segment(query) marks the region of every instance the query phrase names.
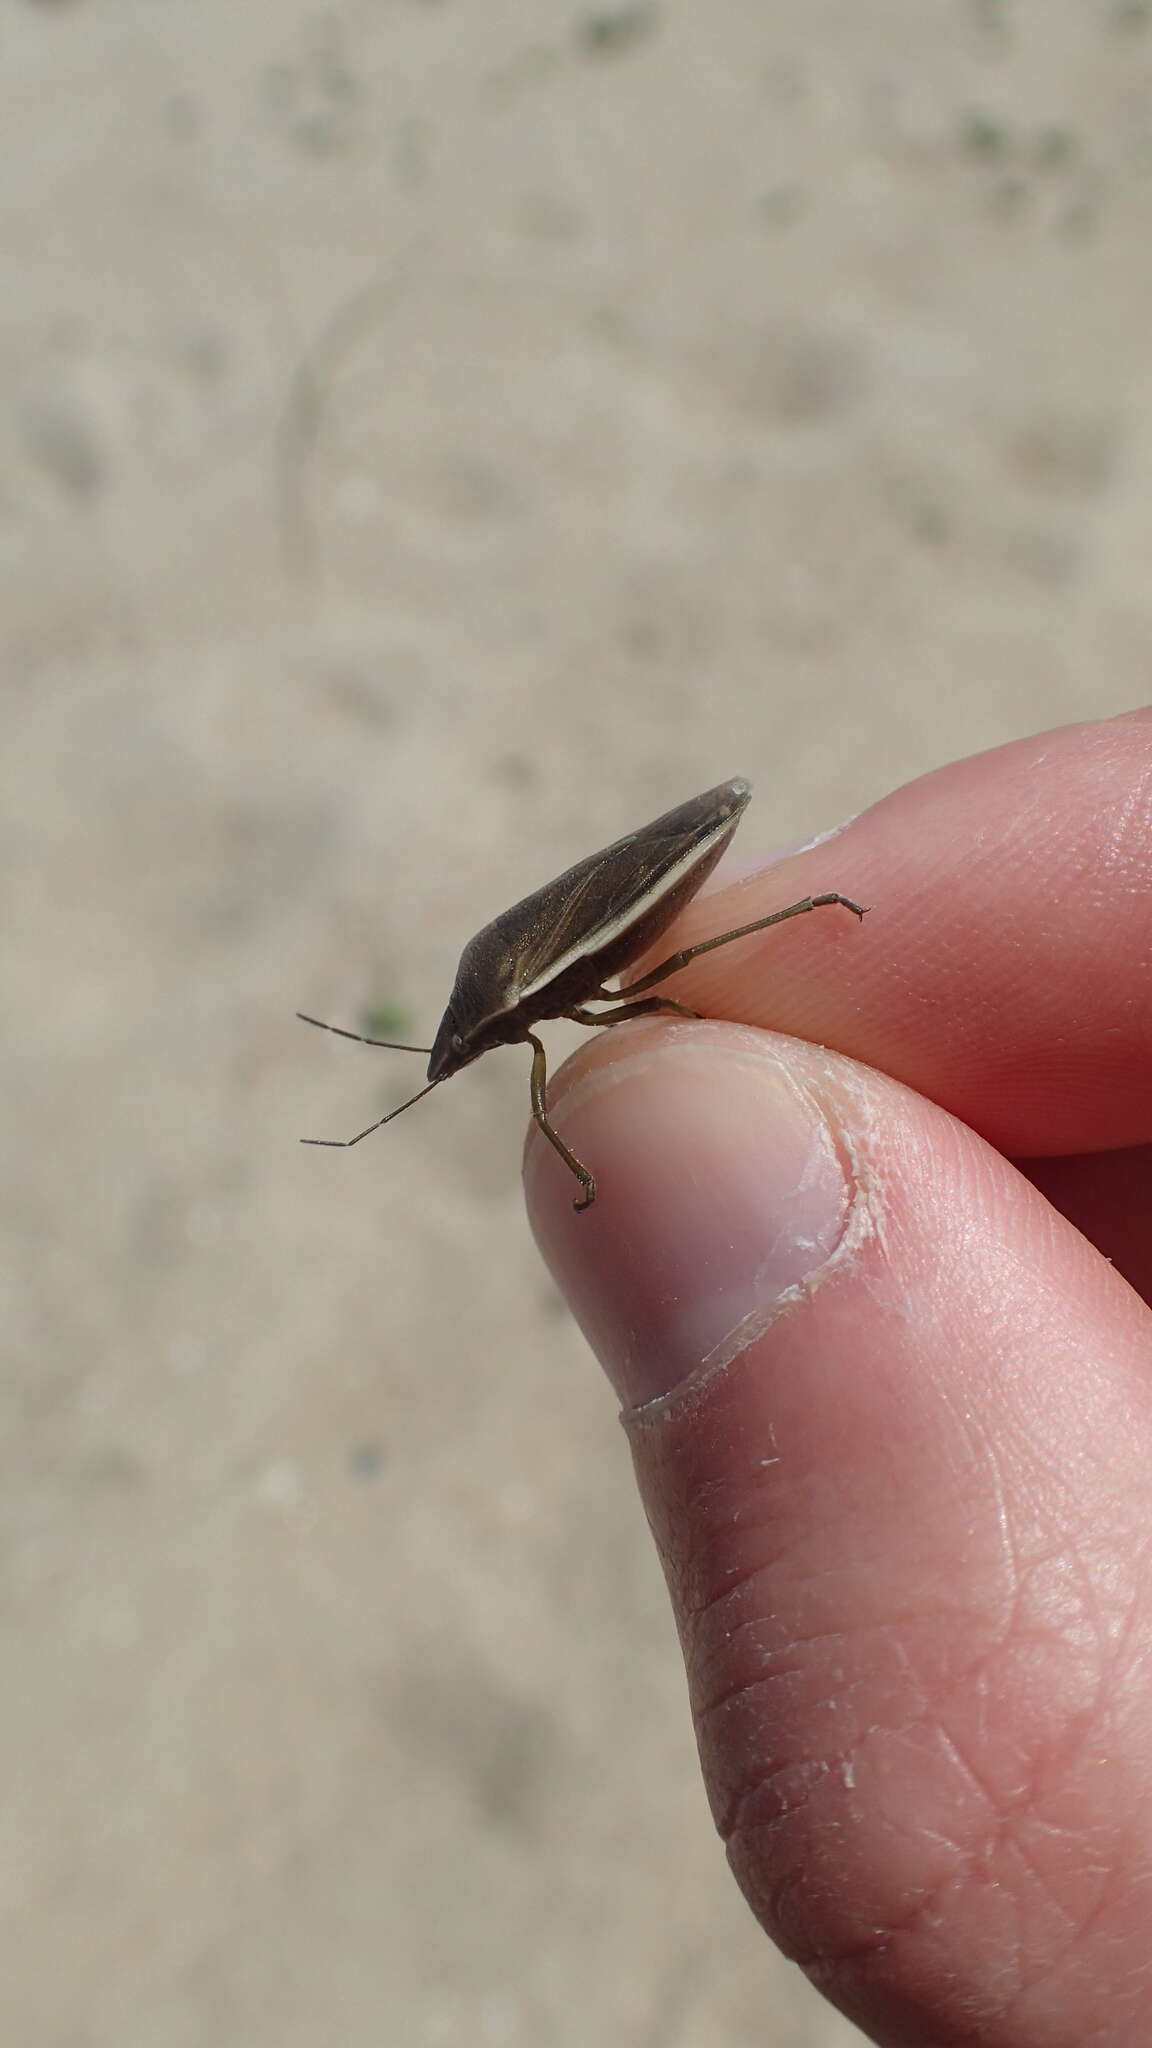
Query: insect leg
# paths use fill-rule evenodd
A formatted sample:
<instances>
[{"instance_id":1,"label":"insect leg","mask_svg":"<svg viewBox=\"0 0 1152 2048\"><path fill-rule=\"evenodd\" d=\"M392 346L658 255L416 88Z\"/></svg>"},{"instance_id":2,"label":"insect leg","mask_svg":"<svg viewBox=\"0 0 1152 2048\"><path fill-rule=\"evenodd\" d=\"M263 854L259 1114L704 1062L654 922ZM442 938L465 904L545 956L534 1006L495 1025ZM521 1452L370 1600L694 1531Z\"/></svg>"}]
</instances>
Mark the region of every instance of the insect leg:
<instances>
[{"instance_id":1,"label":"insect leg","mask_svg":"<svg viewBox=\"0 0 1152 2048\"><path fill-rule=\"evenodd\" d=\"M638 981L615 992L617 999L639 994L682 968L695 958L733 941L820 907L839 905L849 910L862 920L866 912L865 908L837 892L829 892L807 898L746 925L683 949L671 956Z\"/></svg>"},{"instance_id":2,"label":"insect leg","mask_svg":"<svg viewBox=\"0 0 1152 2048\"><path fill-rule=\"evenodd\" d=\"M526 1035L533 1048L531 1079L532 1114L539 1128L579 1181L584 1191L582 1198L575 1201L573 1207L580 1212L592 1205L596 1197L596 1183L593 1176L567 1147L548 1119L546 1094L547 1080L545 1047L535 1035L528 1031Z\"/></svg>"},{"instance_id":3,"label":"insect leg","mask_svg":"<svg viewBox=\"0 0 1152 2048\"><path fill-rule=\"evenodd\" d=\"M692 1019L698 1018L699 1013L669 998L654 997L632 1004L625 1004L599 1014L579 1006L567 1013L572 1020L587 1026L609 1026L624 1022L631 1018L650 1014L669 1013ZM608 992L614 1002L616 996Z\"/></svg>"}]
</instances>

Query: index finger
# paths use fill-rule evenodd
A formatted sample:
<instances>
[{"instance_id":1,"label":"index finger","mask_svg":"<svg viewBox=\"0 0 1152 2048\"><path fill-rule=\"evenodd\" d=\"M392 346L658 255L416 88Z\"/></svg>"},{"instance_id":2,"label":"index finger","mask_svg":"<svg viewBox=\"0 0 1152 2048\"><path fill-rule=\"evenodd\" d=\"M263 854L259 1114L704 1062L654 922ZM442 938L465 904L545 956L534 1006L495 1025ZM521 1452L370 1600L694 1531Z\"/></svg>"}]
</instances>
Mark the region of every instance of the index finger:
<instances>
[{"instance_id":1,"label":"index finger","mask_svg":"<svg viewBox=\"0 0 1152 2048\"><path fill-rule=\"evenodd\" d=\"M1009 1154L1040 1155L1102 1150L1152 1141L1152 712L1063 728L954 763L906 785L808 849L713 891L689 906L662 951L736 928L807 895L836 890L871 907L864 928L831 908L705 954L667 984L671 995L706 1014L769 1028L833 1047L887 1073L937 1102Z\"/></svg>"}]
</instances>

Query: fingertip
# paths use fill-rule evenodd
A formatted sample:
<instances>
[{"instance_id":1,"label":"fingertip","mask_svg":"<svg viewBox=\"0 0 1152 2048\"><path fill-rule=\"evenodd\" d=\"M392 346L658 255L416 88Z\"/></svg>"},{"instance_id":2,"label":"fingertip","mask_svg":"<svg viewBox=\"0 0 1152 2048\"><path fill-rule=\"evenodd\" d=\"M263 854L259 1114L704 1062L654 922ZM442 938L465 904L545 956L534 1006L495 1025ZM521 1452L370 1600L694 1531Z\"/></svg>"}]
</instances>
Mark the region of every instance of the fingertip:
<instances>
[{"instance_id":1,"label":"fingertip","mask_svg":"<svg viewBox=\"0 0 1152 2048\"><path fill-rule=\"evenodd\" d=\"M831 1257L844 1234L853 1199L836 1136L818 1096L770 1034L703 1021L620 1026L606 1058L585 1058L561 1080L550 1109L574 1152L595 1172L598 1196L591 1211L573 1217L562 1165L542 1142L529 1142L525 1182L533 1227L544 1255L626 1409L661 1398L735 1342L750 1321L771 1316L779 1303Z\"/></svg>"}]
</instances>

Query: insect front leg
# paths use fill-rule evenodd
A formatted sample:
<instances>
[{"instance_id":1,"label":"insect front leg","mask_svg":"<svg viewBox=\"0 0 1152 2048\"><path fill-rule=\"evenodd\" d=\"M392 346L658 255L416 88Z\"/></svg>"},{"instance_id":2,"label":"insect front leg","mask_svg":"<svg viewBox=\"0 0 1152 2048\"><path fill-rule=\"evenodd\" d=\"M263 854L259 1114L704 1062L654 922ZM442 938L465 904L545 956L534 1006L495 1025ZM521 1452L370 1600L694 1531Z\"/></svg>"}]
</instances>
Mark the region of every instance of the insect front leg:
<instances>
[{"instance_id":1,"label":"insect front leg","mask_svg":"<svg viewBox=\"0 0 1152 2048\"><path fill-rule=\"evenodd\" d=\"M579 1005L566 1014L574 1021L587 1026L615 1025L634 1017L660 1013L673 1014L695 1020L699 1013L669 998L653 997L636 1003L627 1003L602 1013L595 1013ZM616 1002L616 991L600 992L603 1000Z\"/></svg>"},{"instance_id":2,"label":"insect front leg","mask_svg":"<svg viewBox=\"0 0 1152 2048\"><path fill-rule=\"evenodd\" d=\"M547 1076L545 1048L539 1039L529 1031L526 1035L533 1048L531 1076L531 1100L533 1117L542 1132L581 1184L585 1194L572 1205L578 1211L583 1211L592 1205L596 1198L596 1183L594 1177L570 1150L549 1121L547 1113Z\"/></svg>"},{"instance_id":3,"label":"insect front leg","mask_svg":"<svg viewBox=\"0 0 1152 2048\"><path fill-rule=\"evenodd\" d=\"M851 911L861 920L867 914L865 908L837 892L829 892L807 898L746 925L683 949L668 958L641 979L617 992L618 997L627 998L641 993L682 968L694 959L717 948L793 917L810 912L820 907L839 905Z\"/></svg>"}]
</instances>

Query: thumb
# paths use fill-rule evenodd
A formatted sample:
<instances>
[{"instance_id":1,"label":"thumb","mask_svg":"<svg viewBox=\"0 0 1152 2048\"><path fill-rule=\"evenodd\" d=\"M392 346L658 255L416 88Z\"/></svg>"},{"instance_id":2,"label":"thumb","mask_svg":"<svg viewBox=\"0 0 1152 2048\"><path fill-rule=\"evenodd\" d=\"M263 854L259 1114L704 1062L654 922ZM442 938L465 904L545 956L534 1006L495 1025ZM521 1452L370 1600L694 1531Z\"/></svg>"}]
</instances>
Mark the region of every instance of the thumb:
<instances>
[{"instance_id":1,"label":"thumb","mask_svg":"<svg viewBox=\"0 0 1152 2048\"><path fill-rule=\"evenodd\" d=\"M525 1174L535 1230L546 1258L624 1402L636 1471L678 1616L705 1779L735 1873L762 1923L842 2009L884 2044L1064 2044L1152 2039L1147 1963L1152 1876L1152 1747L1145 1678L1152 1659L1147 1473L1152 1463L1152 1336L1140 1299L1007 1162L963 1125L893 1081L821 1048L727 1023L626 1024L564 1069L550 1105L557 1125L600 1182L595 1208L574 1216L568 1175L537 1133L530 1139Z\"/></svg>"}]
</instances>

